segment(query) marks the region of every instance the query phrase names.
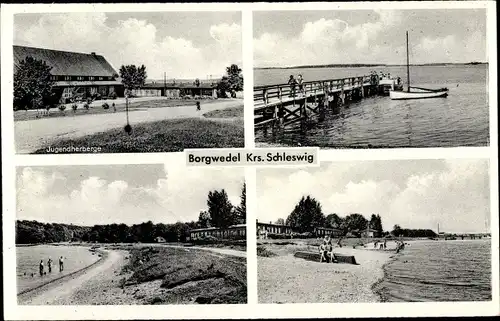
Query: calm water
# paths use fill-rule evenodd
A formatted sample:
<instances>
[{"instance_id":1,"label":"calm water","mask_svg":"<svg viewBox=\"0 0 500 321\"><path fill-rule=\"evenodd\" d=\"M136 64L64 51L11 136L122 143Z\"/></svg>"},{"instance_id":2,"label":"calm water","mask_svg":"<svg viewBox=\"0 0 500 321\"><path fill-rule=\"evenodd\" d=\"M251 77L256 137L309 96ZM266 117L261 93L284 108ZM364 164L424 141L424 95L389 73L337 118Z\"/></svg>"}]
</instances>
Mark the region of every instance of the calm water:
<instances>
[{"instance_id":1,"label":"calm water","mask_svg":"<svg viewBox=\"0 0 500 321\"><path fill-rule=\"evenodd\" d=\"M371 97L355 103L351 103L341 108L340 113L335 114L328 112L323 122L314 121L303 126L298 122L278 131L266 130L257 130L255 134L256 142L288 146L295 146L299 144L303 146L337 147L408 147L445 147L468 146L485 146L489 144L489 120L487 78L488 67L484 64L474 66L419 66L411 67L411 81L413 86L436 88L446 87L450 89L448 98L400 101L394 101L387 97ZM255 85L277 84L285 82L291 74L296 75L301 73L306 81L311 80L350 77L368 74L372 70L389 72L394 76L406 77L405 67L391 67L387 68L325 68L254 70Z\"/></svg>"},{"instance_id":2,"label":"calm water","mask_svg":"<svg viewBox=\"0 0 500 321\"><path fill-rule=\"evenodd\" d=\"M423 301L487 301L492 299L491 276L491 243L487 240L457 240L455 241L431 241L413 242L393 261L385 266L385 279L374 288L386 300L392 302L404 301L408 302Z\"/></svg>"},{"instance_id":3,"label":"calm water","mask_svg":"<svg viewBox=\"0 0 500 321\"><path fill-rule=\"evenodd\" d=\"M16 247L17 265L17 289L18 293L25 290L33 288L67 274L81 269L95 262L99 259L98 254L93 255L90 251L88 247L72 246L61 246L40 245L40 246ZM47 275L39 276L39 267L40 259L44 261L45 270ZM60 256L64 256L64 272L59 272L58 260ZM53 261L52 268L52 272L48 274L47 261L50 257ZM33 272L34 276L30 276Z\"/></svg>"}]
</instances>

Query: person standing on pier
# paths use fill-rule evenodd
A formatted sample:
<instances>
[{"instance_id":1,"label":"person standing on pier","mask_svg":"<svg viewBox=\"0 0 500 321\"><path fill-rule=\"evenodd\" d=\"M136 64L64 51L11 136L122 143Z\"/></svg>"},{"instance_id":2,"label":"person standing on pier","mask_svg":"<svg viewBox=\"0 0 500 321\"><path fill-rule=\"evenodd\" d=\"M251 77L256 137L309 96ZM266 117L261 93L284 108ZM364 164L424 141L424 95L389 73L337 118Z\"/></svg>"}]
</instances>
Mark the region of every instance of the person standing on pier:
<instances>
[{"instance_id":1,"label":"person standing on pier","mask_svg":"<svg viewBox=\"0 0 500 321\"><path fill-rule=\"evenodd\" d=\"M299 94L301 95L305 95L303 81L303 76L300 74L299 73L297 81L298 85Z\"/></svg>"},{"instance_id":2,"label":"person standing on pier","mask_svg":"<svg viewBox=\"0 0 500 321\"><path fill-rule=\"evenodd\" d=\"M290 77L288 81L288 83L290 87L290 92L289 97L295 97L295 89L297 82L293 75L290 75Z\"/></svg>"}]
</instances>

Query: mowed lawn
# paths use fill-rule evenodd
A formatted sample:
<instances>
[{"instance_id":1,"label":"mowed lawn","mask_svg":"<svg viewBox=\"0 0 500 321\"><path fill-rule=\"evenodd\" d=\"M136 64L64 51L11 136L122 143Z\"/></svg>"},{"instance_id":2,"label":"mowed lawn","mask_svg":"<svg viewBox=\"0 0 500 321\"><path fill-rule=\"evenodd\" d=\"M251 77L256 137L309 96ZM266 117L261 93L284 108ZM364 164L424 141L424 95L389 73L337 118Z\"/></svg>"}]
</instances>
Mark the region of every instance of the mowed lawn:
<instances>
[{"instance_id":1,"label":"mowed lawn","mask_svg":"<svg viewBox=\"0 0 500 321\"><path fill-rule=\"evenodd\" d=\"M48 118L67 117L79 116L97 114L106 114L126 111L126 105L123 99L115 100L95 101L88 110L83 107L83 103L77 103L77 107L76 111L73 111L72 104L67 104L65 110L61 111L57 108L53 108L47 113L41 109L39 111L33 110L24 111L22 110L14 111L14 120L17 121L32 120ZM197 100L201 102L202 106L218 102L218 100L214 100L206 99L202 100L186 99L154 99L142 100L131 98L129 102L129 111L142 110L148 108L183 107L188 107L195 108ZM109 104L109 109L104 109L101 105L105 102ZM115 103L116 112L115 111L111 103Z\"/></svg>"},{"instance_id":2,"label":"mowed lawn","mask_svg":"<svg viewBox=\"0 0 500 321\"><path fill-rule=\"evenodd\" d=\"M182 119L172 119L132 125L132 132L129 136L122 127L75 139L65 139L54 142L50 145L57 148L74 147L84 147L101 148L100 153L124 153L147 152L180 152L187 148L229 148L244 147L244 124L243 119L230 119L222 121L199 118L186 118ZM37 154L47 154L47 146L33 152Z\"/></svg>"}]
</instances>

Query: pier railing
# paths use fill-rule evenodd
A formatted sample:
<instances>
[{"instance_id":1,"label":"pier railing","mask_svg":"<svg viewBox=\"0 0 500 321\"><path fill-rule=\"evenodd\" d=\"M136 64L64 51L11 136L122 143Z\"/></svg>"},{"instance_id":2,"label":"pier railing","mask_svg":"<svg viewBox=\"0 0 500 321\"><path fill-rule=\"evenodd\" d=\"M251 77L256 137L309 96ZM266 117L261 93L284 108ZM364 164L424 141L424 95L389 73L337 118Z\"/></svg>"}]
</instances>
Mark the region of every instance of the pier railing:
<instances>
[{"instance_id":1,"label":"pier railing","mask_svg":"<svg viewBox=\"0 0 500 321\"><path fill-rule=\"evenodd\" d=\"M297 83L294 87L289 84L283 84L264 86L258 86L254 87L254 106L256 107L265 106L274 102L280 102L305 98L313 96L321 95L332 92L339 92L355 88L359 88L368 85L376 85L376 79L372 76L367 75L363 76L344 78L303 82L301 89Z\"/></svg>"}]
</instances>

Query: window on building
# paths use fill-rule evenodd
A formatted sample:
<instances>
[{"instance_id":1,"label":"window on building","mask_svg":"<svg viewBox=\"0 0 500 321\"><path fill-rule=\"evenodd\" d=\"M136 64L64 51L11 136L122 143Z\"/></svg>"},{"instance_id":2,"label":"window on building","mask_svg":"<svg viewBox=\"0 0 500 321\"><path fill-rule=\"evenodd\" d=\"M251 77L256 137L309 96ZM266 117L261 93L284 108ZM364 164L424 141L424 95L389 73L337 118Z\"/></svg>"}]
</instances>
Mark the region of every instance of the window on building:
<instances>
[{"instance_id":1,"label":"window on building","mask_svg":"<svg viewBox=\"0 0 500 321\"><path fill-rule=\"evenodd\" d=\"M103 77L99 77L99 80L103 80Z\"/></svg>"},{"instance_id":2,"label":"window on building","mask_svg":"<svg viewBox=\"0 0 500 321\"><path fill-rule=\"evenodd\" d=\"M69 81L71 80L71 76L65 76L64 80Z\"/></svg>"},{"instance_id":3,"label":"window on building","mask_svg":"<svg viewBox=\"0 0 500 321\"><path fill-rule=\"evenodd\" d=\"M95 77L91 76L89 78L90 81L94 81L95 79Z\"/></svg>"}]
</instances>

